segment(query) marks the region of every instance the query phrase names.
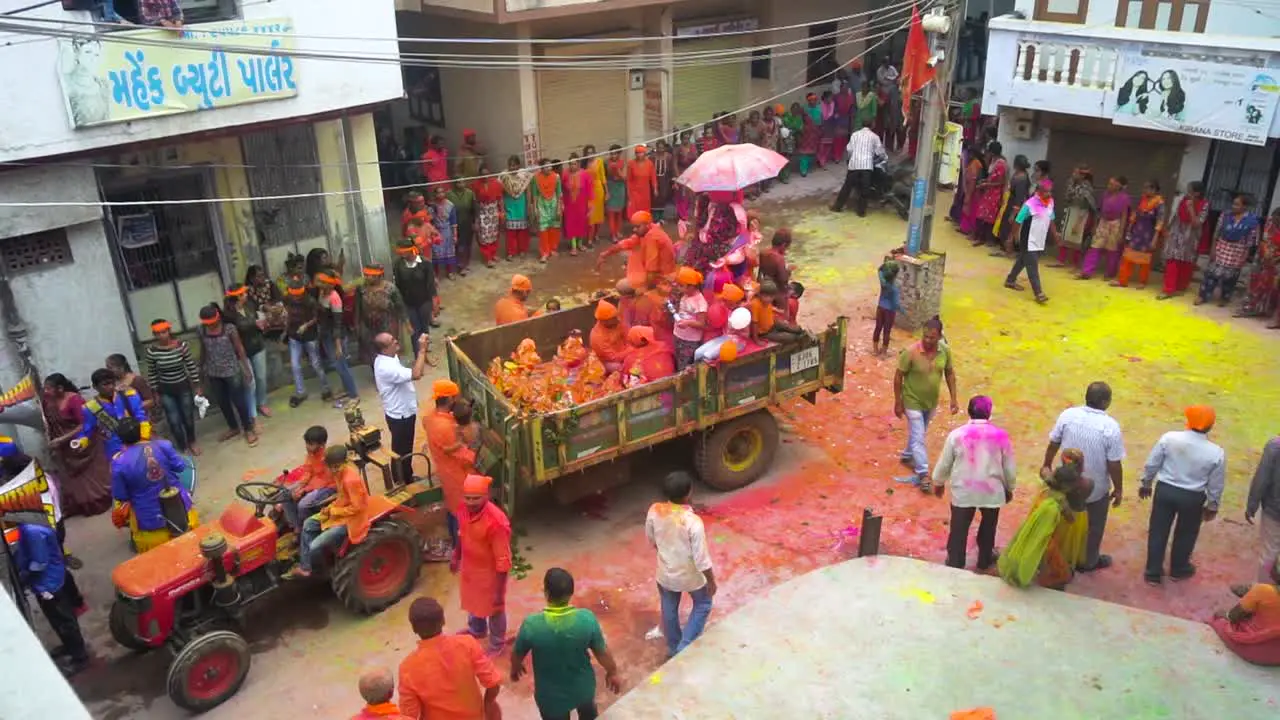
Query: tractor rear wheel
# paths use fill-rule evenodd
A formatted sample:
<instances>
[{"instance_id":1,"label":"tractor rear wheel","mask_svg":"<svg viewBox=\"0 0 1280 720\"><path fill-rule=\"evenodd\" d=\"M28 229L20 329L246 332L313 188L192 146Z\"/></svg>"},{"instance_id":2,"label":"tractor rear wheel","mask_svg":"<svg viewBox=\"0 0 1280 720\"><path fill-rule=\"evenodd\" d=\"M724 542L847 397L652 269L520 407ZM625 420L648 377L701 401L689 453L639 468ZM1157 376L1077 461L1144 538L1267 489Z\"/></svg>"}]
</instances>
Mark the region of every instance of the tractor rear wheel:
<instances>
[{"instance_id":1,"label":"tractor rear wheel","mask_svg":"<svg viewBox=\"0 0 1280 720\"><path fill-rule=\"evenodd\" d=\"M219 705L235 694L244 682L250 667L251 657L247 641L236 633L223 630L201 635L184 646L176 655L169 668L166 685L169 697L178 707L193 713L202 713Z\"/></svg>"},{"instance_id":2,"label":"tractor rear wheel","mask_svg":"<svg viewBox=\"0 0 1280 720\"><path fill-rule=\"evenodd\" d=\"M150 647L137 636L137 616L129 611L129 608L117 600L112 604L109 615L109 630L114 640L120 645L126 649L139 652L146 650Z\"/></svg>"},{"instance_id":3,"label":"tractor rear wheel","mask_svg":"<svg viewBox=\"0 0 1280 720\"><path fill-rule=\"evenodd\" d=\"M376 523L370 530L364 541L351 547L345 556L337 560L332 576L332 586L335 594L351 612L369 615L379 612L395 603L412 589L421 570L423 541L417 530L403 520L388 519Z\"/></svg>"},{"instance_id":4,"label":"tractor rear wheel","mask_svg":"<svg viewBox=\"0 0 1280 720\"><path fill-rule=\"evenodd\" d=\"M780 441L778 423L767 410L761 410L714 426L697 445L695 453L695 464L699 477L708 485L717 490L724 491L737 490L755 481L770 467Z\"/></svg>"}]
</instances>

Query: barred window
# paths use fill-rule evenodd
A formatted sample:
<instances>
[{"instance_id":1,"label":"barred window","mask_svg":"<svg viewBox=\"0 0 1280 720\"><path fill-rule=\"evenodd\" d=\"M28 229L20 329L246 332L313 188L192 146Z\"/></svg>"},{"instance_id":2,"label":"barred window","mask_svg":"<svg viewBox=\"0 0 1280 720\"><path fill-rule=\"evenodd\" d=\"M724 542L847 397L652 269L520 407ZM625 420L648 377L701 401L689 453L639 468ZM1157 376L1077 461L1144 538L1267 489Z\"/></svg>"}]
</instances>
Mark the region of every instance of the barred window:
<instances>
[{"instance_id":1,"label":"barred window","mask_svg":"<svg viewBox=\"0 0 1280 720\"><path fill-rule=\"evenodd\" d=\"M323 198L317 194L322 191L320 168L313 123L300 123L244 134L241 140L251 194L257 198L276 196L313 194L308 197L284 199L255 199L252 205L263 248L285 247L328 235L328 228Z\"/></svg>"},{"instance_id":2,"label":"barred window","mask_svg":"<svg viewBox=\"0 0 1280 720\"><path fill-rule=\"evenodd\" d=\"M0 241L0 256L6 276L10 276L44 269L55 266L72 264L73 259L65 228L58 228L52 230L6 239Z\"/></svg>"}]
</instances>

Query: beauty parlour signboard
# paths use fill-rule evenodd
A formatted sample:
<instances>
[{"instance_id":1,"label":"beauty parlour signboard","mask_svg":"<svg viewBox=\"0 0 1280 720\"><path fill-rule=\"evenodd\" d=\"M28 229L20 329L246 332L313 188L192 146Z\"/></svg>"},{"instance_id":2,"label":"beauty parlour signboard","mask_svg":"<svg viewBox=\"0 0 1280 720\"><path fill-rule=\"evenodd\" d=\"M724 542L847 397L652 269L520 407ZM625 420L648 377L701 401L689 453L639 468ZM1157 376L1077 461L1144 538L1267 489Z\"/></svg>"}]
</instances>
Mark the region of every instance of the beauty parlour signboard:
<instances>
[{"instance_id":1,"label":"beauty parlour signboard","mask_svg":"<svg viewBox=\"0 0 1280 720\"><path fill-rule=\"evenodd\" d=\"M60 39L58 71L69 118L73 127L82 128L297 96L298 69L288 52L294 49L294 28L290 18L258 20L239 20L202 24L178 31L157 28L105 33L86 38Z\"/></svg>"},{"instance_id":2,"label":"beauty parlour signboard","mask_svg":"<svg viewBox=\"0 0 1280 720\"><path fill-rule=\"evenodd\" d=\"M1268 67L1266 54L1232 55L1215 53L1166 51L1158 48L1132 48L1121 53L1115 77L1115 87L1107 97L1113 111L1113 124L1164 131L1261 146L1265 145L1280 94L1280 72Z\"/></svg>"}]
</instances>

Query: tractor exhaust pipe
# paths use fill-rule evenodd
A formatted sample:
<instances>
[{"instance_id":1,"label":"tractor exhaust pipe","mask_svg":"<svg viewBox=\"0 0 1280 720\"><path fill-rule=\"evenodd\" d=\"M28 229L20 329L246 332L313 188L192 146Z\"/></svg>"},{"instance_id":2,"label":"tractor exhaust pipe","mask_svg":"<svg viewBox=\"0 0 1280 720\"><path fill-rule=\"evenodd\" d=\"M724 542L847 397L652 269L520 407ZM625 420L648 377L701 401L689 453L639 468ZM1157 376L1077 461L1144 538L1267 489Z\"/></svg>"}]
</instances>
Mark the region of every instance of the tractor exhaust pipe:
<instances>
[{"instance_id":1,"label":"tractor exhaust pipe","mask_svg":"<svg viewBox=\"0 0 1280 720\"><path fill-rule=\"evenodd\" d=\"M235 584L234 578L230 577L225 568L224 559L228 546L226 540L221 534L211 533L200 540L200 552L209 561L211 570L214 576L213 583L213 600L216 605L223 608L229 608L238 605L241 600L240 594Z\"/></svg>"}]
</instances>

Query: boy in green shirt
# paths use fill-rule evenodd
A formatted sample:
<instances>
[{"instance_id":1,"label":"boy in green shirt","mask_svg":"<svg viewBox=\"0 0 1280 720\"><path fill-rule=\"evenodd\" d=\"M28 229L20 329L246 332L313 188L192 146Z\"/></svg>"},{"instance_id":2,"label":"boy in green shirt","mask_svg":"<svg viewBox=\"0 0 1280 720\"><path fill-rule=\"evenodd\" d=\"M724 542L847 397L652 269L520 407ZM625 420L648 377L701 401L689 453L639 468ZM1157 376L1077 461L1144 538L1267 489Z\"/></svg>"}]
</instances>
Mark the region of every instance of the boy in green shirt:
<instances>
[{"instance_id":1,"label":"boy in green shirt","mask_svg":"<svg viewBox=\"0 0 1280 720\"><path fill-rule=\"evenodd\" d=\"M549 605L544 611L525 617L515 641L512 657L511 681L516 683L524 673L524 657L533 652L534 697L543 720L568 720L575 709L579 720L595 720L598 715L595 700L596 681L588 650L605 670L606 685L614 693L621 691L616 663L607 649L601 628L594 614L589 610L572 607L570 603L574 588L574 579L568 571L551 567L544 576L544 594Z\"/></svg>"}]
</instances>

